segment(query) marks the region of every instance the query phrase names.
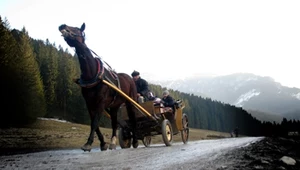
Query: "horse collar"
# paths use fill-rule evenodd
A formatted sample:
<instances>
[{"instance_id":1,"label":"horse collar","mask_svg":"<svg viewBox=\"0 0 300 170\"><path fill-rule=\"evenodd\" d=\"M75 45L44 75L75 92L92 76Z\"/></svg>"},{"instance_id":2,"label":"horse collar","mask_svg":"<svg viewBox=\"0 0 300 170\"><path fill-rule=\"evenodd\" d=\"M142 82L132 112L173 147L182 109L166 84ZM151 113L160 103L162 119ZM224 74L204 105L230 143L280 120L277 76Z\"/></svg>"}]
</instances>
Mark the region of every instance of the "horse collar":
<instances>
[{"instance_id":1,"label":"horse collar","mask_svg":"<svg viewBox=\"0 0 300 170\"><path fill-rule=\"evenodd\" d=\"M103 63L99 58L95 58L97 62L97 73L95 77L93 79L89 80L78 79L76 82L79 86L86 88L91 88L97 85L101 80L104 73L104 68Z\"/></svg>"}]
</instances>

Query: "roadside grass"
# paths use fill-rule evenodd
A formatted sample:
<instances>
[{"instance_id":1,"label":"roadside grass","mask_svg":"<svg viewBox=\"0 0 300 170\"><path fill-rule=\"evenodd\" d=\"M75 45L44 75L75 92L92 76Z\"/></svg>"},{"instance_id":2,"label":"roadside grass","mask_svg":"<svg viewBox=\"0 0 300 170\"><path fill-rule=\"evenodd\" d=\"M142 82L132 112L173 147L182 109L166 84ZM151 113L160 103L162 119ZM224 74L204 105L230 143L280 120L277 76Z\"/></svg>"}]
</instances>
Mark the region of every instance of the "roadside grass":
<instances>
[{"instance_id":1,"label":"roadside grass","mask_svg":"<svg viewBox=\"0 0 300 170\"><path fill-rule=\"evenodd\" d=\"M0 148L2 152L13 150L42 150L61 149L80 148L86 141L88 137L91 126L55 120L51 120L39 119L37 122L27 127L19 128L12 128L0 129ZM214 131L200 129L196 129L190 128L189 133L189 141L222 138L230 137L229 133L218 132ZM109 143L112 131L110 128L99 127L104 136L105 141ZM151 144L164 144L162 139L162 135L157 135L152 137ZM179 134L173 136L173 141L178 142L182 141L180 132ZM96 136L92 147L99 147L100 143ZM143 145L142 141L139 141L140 146L144 146Z\"/></svg>"}]
</instances>

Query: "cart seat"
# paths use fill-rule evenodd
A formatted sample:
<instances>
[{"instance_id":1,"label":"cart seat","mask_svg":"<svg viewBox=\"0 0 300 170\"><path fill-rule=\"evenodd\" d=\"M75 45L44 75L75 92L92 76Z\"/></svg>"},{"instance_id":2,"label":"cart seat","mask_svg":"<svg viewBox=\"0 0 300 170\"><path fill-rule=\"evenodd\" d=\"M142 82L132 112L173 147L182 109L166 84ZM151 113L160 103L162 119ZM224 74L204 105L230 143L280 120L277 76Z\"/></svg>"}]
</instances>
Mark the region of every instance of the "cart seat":
<instances>
[{"instance_id":1,"label":"cart seat","mask_svg":"<svg viewBox=\"0 0 300 170\"><path fill-rule=\"evenodd\" d=\"M166 113L167 112L174 113L174 108L172 107L166 107L161 103L157 103L155 104L154 105L156 115L157 114Z\"/></svg>"}]
</instances>

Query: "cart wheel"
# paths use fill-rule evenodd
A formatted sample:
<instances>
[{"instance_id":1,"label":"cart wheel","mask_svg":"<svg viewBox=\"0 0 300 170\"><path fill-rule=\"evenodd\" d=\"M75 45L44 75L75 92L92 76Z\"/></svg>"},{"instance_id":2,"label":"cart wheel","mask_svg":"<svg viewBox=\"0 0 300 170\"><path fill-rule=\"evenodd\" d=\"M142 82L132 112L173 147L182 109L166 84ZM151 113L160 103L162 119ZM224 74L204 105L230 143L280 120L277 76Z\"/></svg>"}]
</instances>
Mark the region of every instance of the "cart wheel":
<instances>
[{"instance_id":1,"label":"cart wheel","mask_svg":"<svg viewBox=\"0 0 300 170\"><path fill-rule=\"evenodd\" d=\"M187 115L185 114L183 114L182 121L183 130L181 131L181 135L183 143L186 144L188 142L189 134L188 119Z\"/></svg>"},{"instance_id":2,"label":"cart wheel","mask_svg":"<svg viewBox=\"0 0 300 170\"><path fill-rule=\"evenodd\" d=\"M145 136L142 141L145 147L149 147L151 143L151 136Z\"/></svg>"},{"instance_id":3,"label":"cart wheel","mask_svg":"<svg viewBox=\"0 0 300 170\"><path fill-rule=\"evenodd\" d=\"M119 128L118 135L119 140L119 144L122 149L129 148L131 147L131 138L129 133L129 135L125 135L126 133L125 129L124 131L123 128Z\"/></svg>"},{"instance_id":4,"label":"cart wheel","mask_svg":"<svg viewBox=\"0 0 300 170\"><path fill-rule=\"evenodd\" d=\"M166 146L170 146L172 145L173 137L173 133L171 124L169 120L165 119L164 119L162 123L162 136L163 140L166 145Z\"/></svg>"}]
</instances>

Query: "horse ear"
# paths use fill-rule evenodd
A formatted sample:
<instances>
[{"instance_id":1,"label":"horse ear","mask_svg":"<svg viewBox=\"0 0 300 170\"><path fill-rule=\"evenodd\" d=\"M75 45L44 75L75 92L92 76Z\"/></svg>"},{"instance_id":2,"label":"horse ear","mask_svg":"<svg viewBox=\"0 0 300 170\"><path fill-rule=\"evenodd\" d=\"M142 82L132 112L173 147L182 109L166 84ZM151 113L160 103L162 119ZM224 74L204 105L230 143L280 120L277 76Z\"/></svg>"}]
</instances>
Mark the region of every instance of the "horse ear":
<instances>
[{"instance_id":1,"label":"horse ear","mask_svg":"<svg viewBox=\"0 0 300 170\"><path fill-rule=\"evenodd\" d=\"M86 30L85 29L85 23L83 23L80 29L82 31Z\"/></svg>"}]
</instances>

